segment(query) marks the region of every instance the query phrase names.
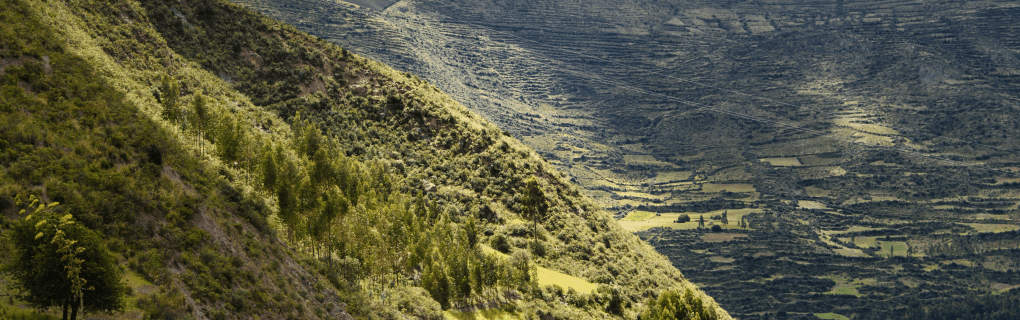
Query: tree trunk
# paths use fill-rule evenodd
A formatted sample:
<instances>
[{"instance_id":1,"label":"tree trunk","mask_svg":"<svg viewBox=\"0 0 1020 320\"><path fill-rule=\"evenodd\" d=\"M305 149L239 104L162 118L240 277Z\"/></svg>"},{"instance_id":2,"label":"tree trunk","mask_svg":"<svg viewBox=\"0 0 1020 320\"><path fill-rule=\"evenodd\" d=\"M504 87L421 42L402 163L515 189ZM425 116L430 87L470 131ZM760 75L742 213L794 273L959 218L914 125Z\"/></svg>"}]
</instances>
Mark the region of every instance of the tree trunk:
<instances>
[{"instance_id":1,"label":"tree trunk","mask_svg":"<svg viewBox=\"0 0 1020 320\"><path fill-rule=\"evenodd\" d=\"M538 235L537 230L537 218L533 220L533 239L534 237L533 246L533 251L537 250L538 245L537 238Z\"/></svg>"},{"instance_id":2,"label":"tree trunk","mask_svg":"<svg viewBox=\"0 0 1020 320\"><path fill-rule=\"evenodd\" d=\"M76 320L78 309L79 311L79 305L74 303L71 303L71 307L70 320Z\"/></svg>"},{"instance_id":3,"label":"tree trunk","mask_svg":"<svg viewBox=\"0 0 1020 320\"><path fill-rule=\"evenodd\" d=\"M68 307L70 303L70 299L65 299L65 301L63 303L63 313L62 320L68 320Z\"/></svg>"}]
</instances>

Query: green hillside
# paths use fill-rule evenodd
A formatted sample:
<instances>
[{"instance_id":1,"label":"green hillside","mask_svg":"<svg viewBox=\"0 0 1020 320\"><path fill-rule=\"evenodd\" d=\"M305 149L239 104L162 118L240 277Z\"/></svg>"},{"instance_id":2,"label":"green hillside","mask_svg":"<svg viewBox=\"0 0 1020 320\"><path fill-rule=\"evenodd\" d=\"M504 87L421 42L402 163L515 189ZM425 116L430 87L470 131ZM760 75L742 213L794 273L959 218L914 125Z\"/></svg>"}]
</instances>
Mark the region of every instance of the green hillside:
<instances>
[{"instance_id":1,"label":"green hillside","mask_svg":"<svg viewBox=\"0 0 1020 320\"><path fill-rule=\"evenodd\" d=\"M514 318L587 318L685 315L683 319L730 317L649 246L626 231L535 152L419 78L396 71L230 3L219 1L66 1L3 0L0 22L0 199L3 236L0 317L58 317L70 299L69 284L54 280L56 300L39 300L35 284L22 281L33 276L28 247L48 256L61 227L98 244L78 256L86 266L103 262L108 252L125 289L109 289L124 296L106 307L90 307L101 291L83 291L86 314L112 309L111 318L222 319L283 319L484 317L491 314ZM65 224L46 229L59 216ZM46 206L35 209L33 198Z\"/></svg>"}]
</instances>

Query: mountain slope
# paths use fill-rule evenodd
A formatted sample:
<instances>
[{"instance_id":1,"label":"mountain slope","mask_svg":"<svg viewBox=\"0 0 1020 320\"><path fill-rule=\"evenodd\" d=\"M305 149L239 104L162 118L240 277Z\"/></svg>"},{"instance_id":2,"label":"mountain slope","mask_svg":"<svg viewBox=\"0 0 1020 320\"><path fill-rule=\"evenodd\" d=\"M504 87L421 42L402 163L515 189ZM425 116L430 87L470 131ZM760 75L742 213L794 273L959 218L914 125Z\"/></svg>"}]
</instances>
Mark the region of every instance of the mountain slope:
<instances>
[{"instance_id":1,"label":"mountain slope","mask_svg":"<svg viewBox=\"0 0 1020 320\"><path fill-rule=\"evenodd\" d=\"M441 317L440 308L464 311L493 308L521 316L549 315L557 318L632 317L663 290L693 288L674 267L638 238L626 232L534 152L422 80L368 60L232 4L219 1L81 1L72 3L5 0L3 58L4 100L2 196L8 222L18 219L15 199L36 195L108 237L106 246L119 255L138 302L128 310L157 316L207 318L341 318L346 316L396 318L403 314L427 318ZM525 216L523 190L535 178L547 211L535 233ZM696 288L696 300L724 319L729 316Z\"/></svg>"},{"instance_id":2,"label":"mountain slope","mask_svg":"<svg viewBox=\"0 0 1020 320\"><path fill-rule=\"evenodd\" d=\"M767 317L776 313L836 313L850 317L883 319L903 315L913 297L923 297L933 304L971 290L991 295L1020 285L1015 269L1020 265L1020 194L1017 190L1018 56L1017 4L1012 1L615 1L401 1L378 12L335 1L297 0L279 1L237 0L243 4L402 70L419 74L539 152L613 213L628 230L639 233L739 318ZM723 237L697 227L699 215L725 230ZM676 224L685 215L695 220Z\"/></svg>"}]
</instances>

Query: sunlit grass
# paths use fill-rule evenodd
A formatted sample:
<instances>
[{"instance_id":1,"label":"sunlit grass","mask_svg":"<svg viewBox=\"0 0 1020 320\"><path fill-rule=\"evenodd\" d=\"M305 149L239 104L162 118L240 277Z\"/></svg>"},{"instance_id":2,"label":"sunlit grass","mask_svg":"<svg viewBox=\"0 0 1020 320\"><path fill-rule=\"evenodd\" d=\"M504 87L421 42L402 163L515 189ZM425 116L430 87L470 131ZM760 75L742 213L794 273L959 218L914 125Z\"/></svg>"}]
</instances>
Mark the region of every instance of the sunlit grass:
<instances>
[{"instance_id":1,"label":"sunlit grass","mask_svg":"<svg viewBox=\"0 0 1020 320\"><path fill-rule=\"evenodd\" d=\"M814 315L819 318L822 319L847 320L849 320L849 318L845 316L839 314L833 313L829 312L831 313L815 313Z\"/></svg>"},{"instance_id":2,"label":"sunlit grass","mask_svg":"<svg viewBox=\"0 0 1020 320\"><path fill-rule=\"evenodd\" d=\"M597 285L580 278L572 276L566 274L542 267L537 268L538 277L537 281L540 286L559 286L565 289L569 288L573 288L575 291L583 293L592 293L597 289Z\"/></svg>"},{"instance_id":3,"label":"sunlit grass","mask_svg":"<svg viewBox=\"0 0 1020 320\"><path fill-rule=\"evenodd\" d=\"M800 166L804 165L795 157L779 157L775 158L763 158L759 160L766 162L774 166Z\"/></svg>"},{"instance_id":4,"label":"sunlit grass","mask_svg":"<svg viewBox=\"0 0 1020 320\"><path fill-rule=\"evenodd\" d=\"M1011 224L992 224L970 223L961 223L972 228L979 233L994 233L1009 232L1014 231L1020 229L1020 226Z\"/></svg>"},{"instance_id":5,"label":"sunlit grass","mask_svg":"<svg viewBox=\"0 0 1020 320\"><path fill-rule=\"evenodd\" d=\"M891 253L894 256L908 256L908 246L905 242L897 241L880 241L881 245L881 250L877 254L884 257L889 257Z\"/></svg>"},{"instance_id":6,"label":"sunlit grass","mask_svg":"<svg viewBox=\"0 0 1020 320\"><path fill-rule=\"evenodd\" d=\"M573 288L575 291L583 293L592 293L597 289L597 285L580 278L572 276L553 270L541 266L537 266L537 283L541 286L550 286L557 285L564 289ZM498 251L484 244L478 244L486 254L495 255L504 259L509 258L507 254Z\"/></svg>"},{"instance_id":7,"label":"sunlit grass","mask_svg":"<svg viewBox=\"0 0 1020 320\"><path fill-rule=\"evenodd\" d=\"M624 220L631 221L643 221L655 216L655 212L641 211L631 211L624 219Z\"/></svg>"},{"instance_id":8,"label":"sunlit grass","mask_svg":"<svg viewBox=\"0 0 1020 320\"><path fill-rule=\"evenodd\" d=\"M702 185L701 192L712 193L720 192L725 191L739 193L754 192L757 190L750 184L725 184L707 183Z\"/></svg>"},{"instance_id":9,"label":"sunlit grass","mask_svg":"<svg viewBox=\"0 0 1020 320\"><path fill-rule=\"evenodd\" d=\"M829 208L825 205L821 203L814 201L805 200L802 200L798 201L798 206L804 209L827 209Z\"/></svg>"},{"instance_id":10,"label":"sunlit grass","mask_svg":"<svg viewBox=\"0 0 1020 320\"><path fill-rule=\"evenodd\" d=\"M662 171L657 173L655 180L660 183L670 182L675 181L681 181L689 179L691 175L692 171Z\"/></svg>"},{"instance_id":11,"label":"sunlit grass","mask_svg":"<svg viewBox=\"0 0 1020 320\"><path fill-rule=\"evenodd\" d=\"M745 215L758 212L762 212L762 210L757 208L744 208L742 209L732 209L718 210L702 213L691 212L677 213L662 213L657 216L653 213L646 217L644 213L637 215L633 218L629 215L625 218L618 221L621 226L627 231L634 232L657 227L664 227L679 230L688 230L695 229L699 226L698 221L702 215L705 219L705 227L709 228L713 225L718 225L725 229L741 229L738 224L741 218ZM720 215L724 212L727 212L728 224L724 224L720 221L710 217ZM691 221L683 223L676 223L677 218L684 214L689 215ZM638 213L643 211L633 211L631 215Z\"/></svg>"},{"instance_id":12,"label":"sunlit grass","mask_svg":"<svg viewBox=\"0 0 1020 320\"><path fill-rule=\"evenodd\" d=\"M827 276L821 278L831 279L837 283L827 294L846 295L851 295L859 297L864 296L857 290L863 285L869 285L877 283L875 279L848 279L846 276L839 275Z\"/></svg>"}]
</instances>

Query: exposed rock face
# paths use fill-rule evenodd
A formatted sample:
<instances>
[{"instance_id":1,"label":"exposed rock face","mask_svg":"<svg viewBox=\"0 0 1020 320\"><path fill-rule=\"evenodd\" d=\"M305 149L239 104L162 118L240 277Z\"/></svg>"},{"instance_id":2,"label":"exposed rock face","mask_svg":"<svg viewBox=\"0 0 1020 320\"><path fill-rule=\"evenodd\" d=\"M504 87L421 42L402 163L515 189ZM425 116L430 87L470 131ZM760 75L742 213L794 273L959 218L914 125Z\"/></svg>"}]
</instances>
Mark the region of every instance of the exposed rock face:
<instances>
[{"instance_id":1,"label":"exposed rock face","mask_svg":"<svg viewBox=\"0 0 1020 320\"><path fill-rule=\"evenodd\" d=\"M749 238L709 243L689 230L653 229L644 235L738 318L764 312L835 312L850 316L866 304L880 318L920 291L930 298L955 295L965 288L989 288L989 284L1020 284L1020 279L1001 272L1020 266L1020 258L996 251L1020 241L1003 233L978 235L988 224L1018 226L1015 183L1020 145L1020 5L1013 1L580 1L406 0L376 12L330 1L302 0L283 1L243 0L237 1L388 64L422 76L536 149L622 216L635 209L665 213L660 218L672 221L684 212L748 210ZM932 276L935 254L949 261L958 258L996 266L975 269L975 275ZM807 299L805 295L857 285L865 296L825 295ZM942 245L960 240L986 249L956 252ZM894 256L913 256L902 263L881 259L891 251ZM976 234L953 241L937 232ZM811 282L771 281L783 277ZM818 278L836 279L819 287ZM752 302L750 296L771 298ZM660 226L650 222L639 228Z\"/></svg>"}]
</instances>

